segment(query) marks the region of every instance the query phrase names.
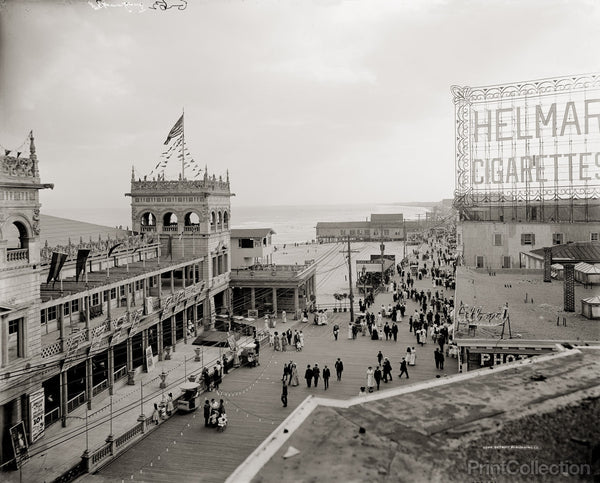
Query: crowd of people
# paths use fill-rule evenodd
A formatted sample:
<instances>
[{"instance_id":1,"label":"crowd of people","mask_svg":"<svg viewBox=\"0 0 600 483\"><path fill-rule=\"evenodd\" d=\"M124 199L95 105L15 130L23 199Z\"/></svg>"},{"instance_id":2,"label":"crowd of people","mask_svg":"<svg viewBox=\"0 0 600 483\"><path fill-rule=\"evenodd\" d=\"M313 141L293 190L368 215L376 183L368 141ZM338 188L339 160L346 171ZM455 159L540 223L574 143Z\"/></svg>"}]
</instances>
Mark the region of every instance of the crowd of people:
<instances>
[{"instance_id":1,"label":"crowd of people","mask_svg":"<svg viewBox=\"0 0 600 483\"><path fill-rule=\"evenodd\" d=\"M270 332L269 330L269 345L276 351L284 351L291 350L302 351L305 341L303 331L295 329L292 333L292 329L288 329L280 334L278 331Z\"/></svg>"}]
</instances>

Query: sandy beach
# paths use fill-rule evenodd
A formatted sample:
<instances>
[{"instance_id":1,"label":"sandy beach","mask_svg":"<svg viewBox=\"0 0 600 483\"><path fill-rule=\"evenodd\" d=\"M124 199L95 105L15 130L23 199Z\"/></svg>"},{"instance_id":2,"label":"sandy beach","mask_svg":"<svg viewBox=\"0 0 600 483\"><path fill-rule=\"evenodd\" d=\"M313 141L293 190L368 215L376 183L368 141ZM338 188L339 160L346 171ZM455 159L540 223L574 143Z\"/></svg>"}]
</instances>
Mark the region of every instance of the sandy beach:
<instances>
[{"instance_id":1,"label":"sandy beach","mask_svg":"<svg viewBox=\"0 0 600 483\"><path fill-rule=\"evenodd\" d=\"M346 260L348 246L347 243L334 243L318 244L306 244L278 246L273 255L274 264L300 264L308 260L315 260L318 265L316 277L317 289L317 304L322 305L335 304L334 293L349 293L348 274L348 268ZM369 259L371 255L380 255L380 242L351 242L352 276L354 284L356 280L356 260ZM392 254L396 256L396 264L402 260L404 252L404 243L399 241L385 242L384 255ZM415 247L407 246L406 253L410 254ZM356 301L360 297L354 287Z\"/></svg>"}]
</instances>

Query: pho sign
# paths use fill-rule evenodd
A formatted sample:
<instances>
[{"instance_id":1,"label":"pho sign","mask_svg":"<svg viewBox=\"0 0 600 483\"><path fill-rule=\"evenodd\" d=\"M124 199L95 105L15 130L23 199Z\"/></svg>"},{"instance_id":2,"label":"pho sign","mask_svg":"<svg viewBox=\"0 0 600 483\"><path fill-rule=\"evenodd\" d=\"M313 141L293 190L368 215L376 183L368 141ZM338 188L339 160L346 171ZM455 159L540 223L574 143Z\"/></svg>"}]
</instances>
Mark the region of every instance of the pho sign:
<instances>
[{"instance_id":1,"label":"pho sign","mask_svg":"<svg viewBox=\"0 0 600 483\"><path fill-rule=\"evenodd\" d=\"M537 199L572 198L588 198L600 195L600 73L527 82L481 87L452 87L455 106L456 130L456 189L459 196L473 196L476 200L485 194L489 200L515 199L524 196Z\"/></svg>"}]
</instances>

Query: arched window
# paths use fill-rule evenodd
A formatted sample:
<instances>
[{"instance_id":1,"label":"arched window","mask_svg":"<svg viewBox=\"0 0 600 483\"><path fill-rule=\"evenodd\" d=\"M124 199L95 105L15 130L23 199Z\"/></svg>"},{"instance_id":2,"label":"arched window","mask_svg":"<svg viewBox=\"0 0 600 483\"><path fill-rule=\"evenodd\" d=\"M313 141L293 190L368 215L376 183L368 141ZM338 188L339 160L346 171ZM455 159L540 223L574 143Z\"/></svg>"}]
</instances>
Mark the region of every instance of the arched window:
<instances>
[{"instance_id":1,"label":"arched window","mask_svg":"<svg viewBox=\"0 0 600 483\"><path fill-rule=\"evenodd\" d=\"M223 214L223 224L225 229L228 229L229 227L229 214L226 210Z\"/></svg>"},{"instance_id":2,"label":"arched window","mask_svg":"<svg viewBox=\"0 0 600 483\"><path fill-rule=\"evenodd\" d=\"M194 212L190 212L185 215L184 221L184 225L186 226L190 226L199 225L200 221L199 215Z\"/></svg>"},{"instance_id":3,"label":"arched window","mask_svg":"<svg viewBox=\"0 0 600 483\"><path fill-rule=\"evenodd\" d=\"M218 219L217 223L219 228L222 228L222 213L220 210L218 213Z\"/></svg>"},{"instance_id":4,"label":"arched window","mask_svg":"<svg viewBox=\"0 0 600 483\"><path fill-rule=\"evenodd\" d=\"M12 224L8 225L4 231L3 236L7 243L7 252L6 254L8 262L17 261L27 261L29 257L29 236L28 231L24 223L20 221L14 221Z\"/></svg>"},{"instance_id":5,"label":"arched window","mask_svg":"<svg viewBox=\"0 0 600 483\"><path fill-rule=\"evenodd\" d=\"M177 214L171 212L167 212L163 217L163 226L173 226L178 224Z\"/></svg>"},{"instance_id":6,"label":"arched window","mask_svg":"<svg viewBox=\"0 0 600 483\"><path fill-rule=\"evenodd\" d=\"M150 212L147 212L142 215L141 220L141 225L144 226L156 226L156 218L154 214Z\"/></svg>"},{"instance_id":7,"label":"arched window","mask_svg":"<svg viewBox=\"0 0 600 483\"><path fill-rule=\"evenodd\" d=\"M216 229L216 215L214 211L212 213L211 211L210 219L211 225L211 229L214 230Z\"/></svg>"}]
</instances>

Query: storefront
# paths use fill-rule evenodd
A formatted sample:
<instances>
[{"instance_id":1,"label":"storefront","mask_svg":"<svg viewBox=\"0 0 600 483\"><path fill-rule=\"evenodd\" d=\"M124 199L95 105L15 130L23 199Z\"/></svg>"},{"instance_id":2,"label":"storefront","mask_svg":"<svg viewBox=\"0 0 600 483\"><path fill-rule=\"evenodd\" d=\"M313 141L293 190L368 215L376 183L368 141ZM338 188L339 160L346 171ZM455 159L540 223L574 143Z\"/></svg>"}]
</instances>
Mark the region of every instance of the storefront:
<instances>
[{"instance_id":1,"label":"storefront","mask_svg":"<svg viewBox=\"0 0 600 483\"><path fill-rule=\"evenodd\" d=\"M525 359L539 355L546 354L560 350L560 343L557 341L534 341L507 339L494 340L488 339L468 339L466 340L457 340L457 344L459 349L459 372L464 372L488 367L492 368L496 366Z\"/></svg>"}]
</instances>

